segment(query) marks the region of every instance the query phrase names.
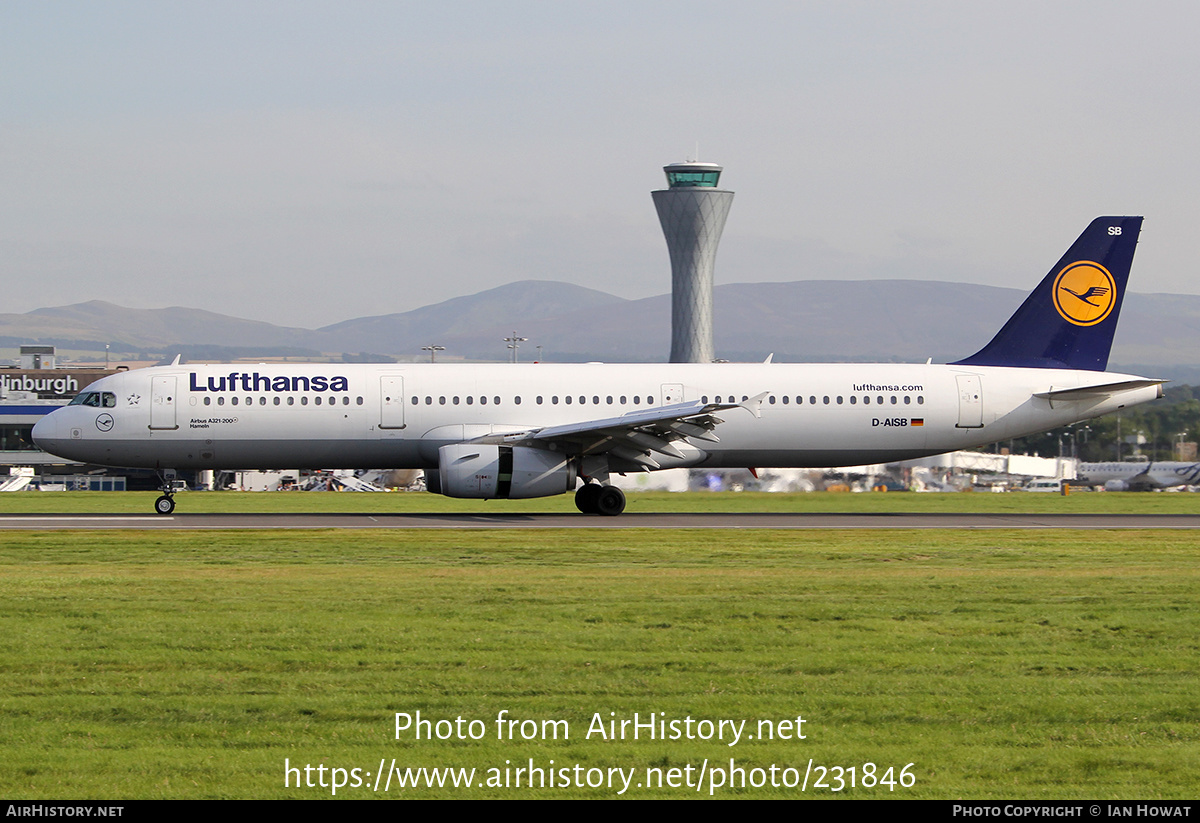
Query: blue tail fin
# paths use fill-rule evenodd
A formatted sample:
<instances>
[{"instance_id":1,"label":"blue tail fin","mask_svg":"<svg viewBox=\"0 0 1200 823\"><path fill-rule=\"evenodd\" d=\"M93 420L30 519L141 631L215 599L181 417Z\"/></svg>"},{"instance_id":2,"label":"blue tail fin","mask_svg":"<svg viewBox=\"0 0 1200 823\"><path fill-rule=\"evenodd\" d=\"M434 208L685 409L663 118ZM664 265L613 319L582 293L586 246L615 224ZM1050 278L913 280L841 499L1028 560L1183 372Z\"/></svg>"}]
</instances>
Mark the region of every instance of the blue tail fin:
<instances>
[{"instance_id":1,"label":"blue tail fin","mask_svg":"<svg viewBox=\"0 0 1200 823\"><path fill-rule=\"evenodd\" d=\"M1060 368L1102 371L1106 368L1143 217L1099 217L1091 223L990 343L975 354L951 365Z\"/></svg>"}]
</instances>

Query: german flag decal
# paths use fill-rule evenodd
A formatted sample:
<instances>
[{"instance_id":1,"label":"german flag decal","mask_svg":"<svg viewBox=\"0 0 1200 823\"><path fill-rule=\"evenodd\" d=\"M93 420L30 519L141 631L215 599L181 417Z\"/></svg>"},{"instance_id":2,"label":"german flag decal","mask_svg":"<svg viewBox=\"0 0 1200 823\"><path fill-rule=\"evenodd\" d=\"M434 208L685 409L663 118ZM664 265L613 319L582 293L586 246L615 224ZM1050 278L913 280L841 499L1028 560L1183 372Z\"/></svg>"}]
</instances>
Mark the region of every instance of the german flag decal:
<instances>
[{"instance_id":1,"label":"german flag decal","mask_svg":"<svg viewBox=\"0 0 1200 823\"><path fill-rule=\"evenodd\" d=\"M910 422L910 426L915 427L920 427L924 425L924 421L923 418L913 418Z\"/></svg>"}]
</instances>

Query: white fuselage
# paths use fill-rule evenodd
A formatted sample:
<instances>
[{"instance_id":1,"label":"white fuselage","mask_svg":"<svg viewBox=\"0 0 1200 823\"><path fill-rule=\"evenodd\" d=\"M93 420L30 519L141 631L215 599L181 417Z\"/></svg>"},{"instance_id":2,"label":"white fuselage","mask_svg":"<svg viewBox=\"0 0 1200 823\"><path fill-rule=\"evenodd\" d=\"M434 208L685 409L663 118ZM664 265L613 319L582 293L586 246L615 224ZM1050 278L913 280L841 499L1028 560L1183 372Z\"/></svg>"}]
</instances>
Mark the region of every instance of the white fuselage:
<instances>
[{"instance_id":1,"label":"white fuselage","mask_svg":"<svg viewBox=\"0 0 1200 823\"><path fill-rule=\"evenodd\" d=\"M97 380L87 390L109 394L100 406L72 405L49 414L34 429L34 438L45 451L74 461L110 466L173 469L368 468L436 468L439 447L490 435L585 422L682 402L739 402L765 392L759 418L743 409L724 409L714 432L720 442L696 440L683 459L660 459L661 466L700 465L715 467L820 467L885 462L962 449L1034 433L1154 399L1160 388L1149 386L1067 402L1035 397L1036 393L1136 378L1091 371L938 365L766 364L527 364L505 365L421 364L176 365L135 370Z\"/></svg>"}]
</instances>

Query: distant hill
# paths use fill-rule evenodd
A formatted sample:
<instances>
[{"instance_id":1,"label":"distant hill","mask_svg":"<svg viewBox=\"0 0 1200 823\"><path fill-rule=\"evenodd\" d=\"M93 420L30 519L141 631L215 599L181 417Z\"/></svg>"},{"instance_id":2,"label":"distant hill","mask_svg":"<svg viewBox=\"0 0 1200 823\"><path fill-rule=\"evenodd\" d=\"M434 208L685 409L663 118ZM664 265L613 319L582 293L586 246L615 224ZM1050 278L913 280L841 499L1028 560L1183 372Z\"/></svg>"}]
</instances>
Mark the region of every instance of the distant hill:
<instances>
[{"instance_id":1,"label":"distant hill","mask_svg":"<svg viewBox=\"0 0 1200 823\"><path fill-rule=\"evenodd\" d=\"M158 349L172 343L246 346L311 347L313 333L309 330L276 326L265 322L241 319L207 311L180 307L147 310L126 308L103 301L95 300L67 306L37 309L25 314L0 314L0 338L19 338L24 342L49 341L53 338L68 339L81 343L91 341L101 351L108 342L117 350L133 351Z\"/></svg>"},{"instance_id":2,"label":"distant hill","mask_svg":"<svg viewBox=\"0 0 1200 823\"><path fill-rule=\"evenodd\" d=\"M340 341L337 350L359 350L398 354L420 353L421 347L427 345L447 345L448 350L474 358L503 359L506 344L500 342L515 330L522 336L529 337L519 326L539 318L558 316L578 311L601 312L630 301L602 292L571 284L552 281L520 281L479 293L453 299L407 312L350 320L324 327L318 331L330 339ZM456 342L472 340L469 354L460 345L452 350L446 341Z\"/></svg>"},{"instance_id":3,"label":"distant hill","mask_svg":"<svg viewBox=\"0 0 1200 823\"><path fill-rule=\"evenodd\" d=\"M521 349L521 360L533 359L540 344L546 360L573 362L592 360L646 362L665 361L670 345L670 295L630 300L571 284L547 281L523 281L410 311L349 320L316 330L286 327L180 307L154 310L129 309L98 301L0 316L0 345L43 342L102 351L107 341L116 350L166 352L171 348L208 346L213 351L254 350L259 357L271 352L374 352L403 359L422 358L421 346L444 345L448 357L501 361L508 355L503 338L515 331L528 340ZM715 288L715 345L720 358L756 361L773 352L778 362L863 361L943 362L967 356L985 345L1026 296L1026 290L940 282L902 280L816 281L732 284ZM1109 367L1200 383L1200 295L1128 294Z\"/></svg>"}]
</instances>

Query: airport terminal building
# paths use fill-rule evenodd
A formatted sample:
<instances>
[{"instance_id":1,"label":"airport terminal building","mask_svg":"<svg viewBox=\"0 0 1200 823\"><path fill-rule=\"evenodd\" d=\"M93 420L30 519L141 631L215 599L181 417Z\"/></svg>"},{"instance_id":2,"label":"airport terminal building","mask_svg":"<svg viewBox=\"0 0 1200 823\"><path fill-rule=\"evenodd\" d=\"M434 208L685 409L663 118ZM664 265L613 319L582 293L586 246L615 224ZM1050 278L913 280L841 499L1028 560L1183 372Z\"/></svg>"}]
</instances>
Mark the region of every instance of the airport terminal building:
<instances>
[{"instance_id":1,"label":"airport terminal building","mask_svg":"<svg viewBox=\"0 0 1200 823\"><path fill-rule=\"evenodd\" d=\"M58 471L75 469L65 465L61 459L41 451L33 442L31 434L33 426L45 415L67 404L82 390L98 379L125 369L83 368L60 367L54 346L24 345L20 347L19 364L0 366L0 475L12 467L58 467Z\"/></svg>"}]
</instances>

